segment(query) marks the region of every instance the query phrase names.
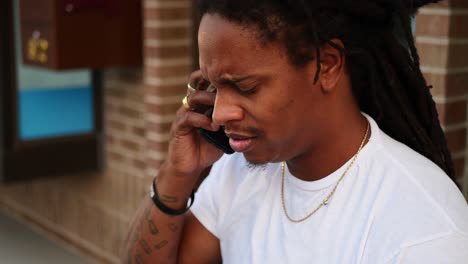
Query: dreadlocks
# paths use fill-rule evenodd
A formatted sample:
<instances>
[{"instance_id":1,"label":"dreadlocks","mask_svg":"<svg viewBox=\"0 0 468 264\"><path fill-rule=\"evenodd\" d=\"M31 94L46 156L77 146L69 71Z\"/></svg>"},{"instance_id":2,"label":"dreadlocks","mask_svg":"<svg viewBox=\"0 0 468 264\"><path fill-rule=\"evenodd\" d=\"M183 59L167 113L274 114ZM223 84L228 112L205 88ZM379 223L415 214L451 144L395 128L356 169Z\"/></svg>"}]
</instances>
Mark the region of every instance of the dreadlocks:
<instances>
[{"instance_id":1,"label":"dreadlocks","mask_svg":"<svg viewBox=\"0 0 468 264\"><path fill-rule=\"evenodd\" d=\"M420 68L419 59L411 29L411 17L420 6L440 0L317 0L310 1L300 0L260 0L256 1L244 0L199 0L200 14L216 13L233 22L243 25L256 27L260 39L264 44L279 41L284 45L291 63L299 68L315 58L318 68L316 79L320 70L320 46L327 43L342 51L346 59L351 78L353 93L362 111L373 117L384 132L433 161L454 180L453 165L443 132L440 125L434 102ZM344 45L344 49L332 44L331 39L340 39ZM316 58L311 55L310 49L316 49Z\"/></svg>"}]
</instances>

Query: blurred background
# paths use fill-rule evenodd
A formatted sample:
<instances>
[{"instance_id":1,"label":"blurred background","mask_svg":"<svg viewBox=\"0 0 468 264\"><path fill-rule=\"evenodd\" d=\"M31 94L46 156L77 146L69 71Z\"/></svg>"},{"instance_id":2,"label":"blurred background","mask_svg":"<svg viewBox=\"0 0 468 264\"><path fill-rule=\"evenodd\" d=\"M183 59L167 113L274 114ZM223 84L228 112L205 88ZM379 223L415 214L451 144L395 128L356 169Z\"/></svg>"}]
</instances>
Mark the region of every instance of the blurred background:
<instances>
[{"instance_id":1,"label":"blurred background","mask_svg":"<svg viewBox=\"0 0 468 264\"><path fill-rule=\"evenodd\" d=\"M197 65L196 31L198 19L191 0L5 0L0 3L0 263L119 263L119 248L124 238L131 217L166 155L169 128L185 92L188 75ZM423 71L429 84L434 85L432 91L455 164L458 184L466 196L468 191L467 163L468 33L468 2L464 0L447 0L421 10L415 21L415 32Z\"/></svg>"}]
</instances>

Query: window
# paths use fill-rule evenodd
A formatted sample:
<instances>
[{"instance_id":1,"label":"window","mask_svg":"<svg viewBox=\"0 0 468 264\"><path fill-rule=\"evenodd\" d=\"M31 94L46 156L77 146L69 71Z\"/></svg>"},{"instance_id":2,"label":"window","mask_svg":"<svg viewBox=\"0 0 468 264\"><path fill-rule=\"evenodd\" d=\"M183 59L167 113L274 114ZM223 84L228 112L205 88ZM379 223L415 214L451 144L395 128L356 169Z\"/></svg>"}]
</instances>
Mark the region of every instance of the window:
<instances>
[{"instance_id":1,"label":"window","mask_svg":"<svg viewBox=\"0 0 468 264\"><path fill-rule=\"evenodd\" d=\"M21 42L19 16L19 0L2 1L0 5L0 77L0 99L2 107L0 111L0 151L1 155L0 166L0 178L4 181L11 181L49 175L95 170L100 168L102 128L101 107L101 79L98 71L88 69L59 72L23 65L21 55Z\"/></svg>"}]
</instances>

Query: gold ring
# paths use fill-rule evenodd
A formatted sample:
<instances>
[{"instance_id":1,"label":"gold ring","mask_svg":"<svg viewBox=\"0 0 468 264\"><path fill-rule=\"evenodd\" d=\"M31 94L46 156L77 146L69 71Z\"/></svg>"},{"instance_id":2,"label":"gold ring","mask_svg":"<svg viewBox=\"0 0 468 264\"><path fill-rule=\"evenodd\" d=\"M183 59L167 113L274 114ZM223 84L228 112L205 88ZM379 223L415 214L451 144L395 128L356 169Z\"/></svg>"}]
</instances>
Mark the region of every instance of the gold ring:
<instances>
[{"instance_id":1,"label":"gold ring","mask_svg":"<svg viewBox=\"0 0 468 264\"><path fill-rule=\"evenodd\" d=\"M185 96L182 101L182 104L186 109L190 109L191 108L188 102L188 96Z\"/></svg>"},{"instance_id":2,"label":"gold ring","mask_svg":"<svg viewBox=\"0 0 468 264\"><path fill-rule=\"evenodd\" d=\"M188 92L189 94L196 91L196 89L192 87L190 83L187 84Z\"/></svg>"}]
</instances>

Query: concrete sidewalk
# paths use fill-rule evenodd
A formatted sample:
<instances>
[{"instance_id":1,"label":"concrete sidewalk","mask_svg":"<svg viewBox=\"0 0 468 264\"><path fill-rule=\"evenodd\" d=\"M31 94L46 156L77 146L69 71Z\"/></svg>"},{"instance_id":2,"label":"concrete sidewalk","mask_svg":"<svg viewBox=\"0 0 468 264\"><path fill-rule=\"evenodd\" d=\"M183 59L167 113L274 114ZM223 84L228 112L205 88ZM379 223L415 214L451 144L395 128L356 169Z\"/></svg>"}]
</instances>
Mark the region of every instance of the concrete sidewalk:
<instances>
[{"instance_id":1,"label":"concrete sidewalk","mask_svg":"<svg viewBox=\"0 0 468 264\"><path fill-rule=\"evenodd\" d=\"M72 253L68 252L51 241L36 233L29 228L18 223L4 214L0 213L0 263L5 264L88 264L90 263Z\"/></svg>"}]
</instances>

